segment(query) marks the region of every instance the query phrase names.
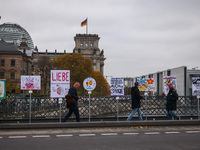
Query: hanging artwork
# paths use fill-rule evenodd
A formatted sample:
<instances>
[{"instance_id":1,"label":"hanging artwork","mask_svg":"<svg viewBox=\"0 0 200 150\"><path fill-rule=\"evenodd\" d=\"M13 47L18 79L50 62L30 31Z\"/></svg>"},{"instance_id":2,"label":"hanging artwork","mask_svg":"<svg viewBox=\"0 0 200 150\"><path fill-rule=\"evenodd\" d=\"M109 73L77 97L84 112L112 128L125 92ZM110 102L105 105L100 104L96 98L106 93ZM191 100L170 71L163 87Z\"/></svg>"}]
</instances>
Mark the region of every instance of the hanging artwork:
<instances>
[{"instance_id":1,"label":"hanging artwork","mask_svg":"<svg viewBox=\"0 0 200 150\"><path fill-rule=\"evenodd\" d=\"M154 83L154 79L152 78L137 78L137 82L139 82L139 90L142 91L154 91L155 89Z\"/></svg>"},{"instance_id":2,"label":"hanging artwork","mask_svg":"<svg viewBox=\"0 0 200 150\"><path fill-rule=\"evenodd\" d=\"M0 80L0 99L5 99L6 97L6 80Z\"/></svg>"},{"instance_id":3,"label":"hanging artwork","mask_svg":"<svg viewBox=\"0 0 200 150\"><path fill-rule=\"evenodd\" d=\"M200 77L192 77L192 95L195 96L200 96Z\"/></svg>"},{"instance_id":4,"label":"hanging artwork","mask_svg":"<svg viewBox=\"0 0 200 150\"><path fill-rule=\"evenodd\" d=\"M176 76L165 76L163 77L163 81L164 85L163 83L164 87L164 91L165 95L167 95L169 91L169 84L172 84L175 89L177 90L177 81Z\"/></svg>"},{"instance_id":5,"label":"hanging artwork","mask_svg":"<svg viewBox=\"0 0 200 150\"><path fill-rule=\"evenodd\" d=\"M26 75L28 76L21 76L21 90L40 90L41 88L41 77L39 76L30 76Z\"/></svg>"},{"instance_id":6,"label":"hanging artwork","mask_svg":"<svg viewBox=\"0 0 200 150\"><path fill-rule=\"evenodd\" d=\"M124 78L111 78L111 96L124 96Z\"/></svg>"},{"instance_id":7,"label":"hanging artwork","mask_svg":"<svg viewBox=\"0 0 200 150\"><path fill-rule=\"evenodd\" d=\"M64 98L67 94L69 90L70 86L70 70L51 70L51 88L50 86L51 90L51 98Z\"/></svg>"}]
</instances>

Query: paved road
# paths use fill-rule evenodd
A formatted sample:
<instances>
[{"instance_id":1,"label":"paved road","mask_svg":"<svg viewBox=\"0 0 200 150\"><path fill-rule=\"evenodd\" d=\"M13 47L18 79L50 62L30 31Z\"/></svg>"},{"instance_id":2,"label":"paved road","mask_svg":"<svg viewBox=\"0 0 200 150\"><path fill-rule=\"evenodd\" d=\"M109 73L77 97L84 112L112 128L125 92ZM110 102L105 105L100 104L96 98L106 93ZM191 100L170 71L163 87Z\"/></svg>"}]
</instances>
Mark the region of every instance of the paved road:
<instances>
[{"instance_id":1,"label":"paved road","mask_svg":"<svg viewBox=\"0 0 200 150\"><path fill-rule=\"evenodd\" d=\"M143 128L139 127L125 128L104 128L99 129L95 128L91 129L71 129L35 130L11 130L13 131L6 130L0 131L0 146L2 150L23 150L27 149L32 150L36 149L39 150L61 150L72 149L70 150L78 149L105 150L103 149L114 150L124 150L128 149L143 150L167 150L172 149L179 150L185 150L200 149L200 126L185 126L180 127L150 127Z\"/></svg>"}]
</instances>

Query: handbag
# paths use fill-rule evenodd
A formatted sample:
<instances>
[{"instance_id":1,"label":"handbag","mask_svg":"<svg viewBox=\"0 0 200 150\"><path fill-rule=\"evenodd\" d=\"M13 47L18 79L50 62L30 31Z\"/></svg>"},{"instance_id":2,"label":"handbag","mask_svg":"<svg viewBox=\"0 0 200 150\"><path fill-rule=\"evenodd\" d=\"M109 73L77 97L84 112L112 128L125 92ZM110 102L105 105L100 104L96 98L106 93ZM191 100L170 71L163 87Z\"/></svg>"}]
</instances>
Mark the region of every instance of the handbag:
<instances>
[{"instance_id":1,"label":"handbag","mask_svg":"<svg viewBox=\"0 0 200 150\"><path fill-rule=\"evenodd\" d=\"M70 94L69 92L65 97L66 98L67 108L68 108L75 103L75 100Z\"/></svg>"}]
</instances>

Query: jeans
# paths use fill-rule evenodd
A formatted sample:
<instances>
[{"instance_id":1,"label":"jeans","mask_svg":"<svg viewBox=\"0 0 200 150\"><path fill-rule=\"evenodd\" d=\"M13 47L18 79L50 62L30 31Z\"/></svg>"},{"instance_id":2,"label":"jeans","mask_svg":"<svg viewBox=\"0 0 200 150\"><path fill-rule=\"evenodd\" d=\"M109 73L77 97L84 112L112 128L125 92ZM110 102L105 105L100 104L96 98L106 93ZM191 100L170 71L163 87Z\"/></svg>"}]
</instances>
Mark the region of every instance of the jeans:
<instances>
[{"instance_id":1,"label":"jeans","mask_svg":"<svg viewBox=\"0 0 200 150\"><path fill-rule=\"evenodd\" d=\"M137 108L133 109L131 113L128 117L126 121L130 121L136 112L138 112L138 116L140 121L143 121L142 117L141 110L140 108Z\"/></svg>"},{"instance_id":2,"label":"jeans","mask_svg":"<svg viewBox=\"0 0 200 150\"><path fill-rule=\"evenodd\" d=\"M173 111L174 110L168 110L168 119L171 120L172 120L172 116L176 118L176 119L180 119L179 118Z\"/></svg>"},{"instance_id":3,"label":"jeans","mask_svg":"<svg viewBox=\"0 0 200 150\"><path fill-rule=\"evenodd\" d=\"M76 117L76 121L79 122L80 122L80 119L79 112L78 108L74 109L75 108L70 108L68 113L64 118L62 121L63 122L67 121L67 120L72 114L73 113L74 113Z\"/></svg>"}]
</instances>

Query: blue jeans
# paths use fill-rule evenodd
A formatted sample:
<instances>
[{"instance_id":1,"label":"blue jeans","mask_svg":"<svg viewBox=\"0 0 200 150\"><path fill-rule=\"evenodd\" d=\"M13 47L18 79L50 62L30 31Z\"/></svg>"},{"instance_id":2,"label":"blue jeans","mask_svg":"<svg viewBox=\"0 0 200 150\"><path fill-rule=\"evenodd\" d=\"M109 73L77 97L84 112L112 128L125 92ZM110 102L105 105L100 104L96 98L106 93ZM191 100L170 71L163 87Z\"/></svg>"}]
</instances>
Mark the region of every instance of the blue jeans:
<instances>
[{"instance_id":1,"label":"blue jeans","mask_svg":"<svg viewBox=\"0 0 200 150\"><path fill-rule=\"evenodd\" d=\"M168 110L168 119L171 120L172 120L172 116L176 118L176 119L180 119L179 118L173 111L174 110Z\"/></svg>"},{"instance_id":2,"label":"blue jeans","mask_svg":"<svg viewBox=\"0 0 200 150\"><path fill-rule=\"evenodd\" d=\"M79 112L78 108L74 109L75 108L70 108L68 113L62 121L63 122L67 121L67 120L72 114L73 113L74 113L76 117L76 121L79 122L80 122Z\"/></svg>"},{"instance_id":3,"label":"blue jeans","mask_svg":"<svg viewBox=\"0 0 200 150\"><path fill-rule=\"evenodd\" d=\"M131 113L128 117L126 121L130 121L136 112L138 112L138 116L140 121L143 121L142 117L141 110L140 108L137 108L133 109Z\"/></svg>"}]
</instances>

